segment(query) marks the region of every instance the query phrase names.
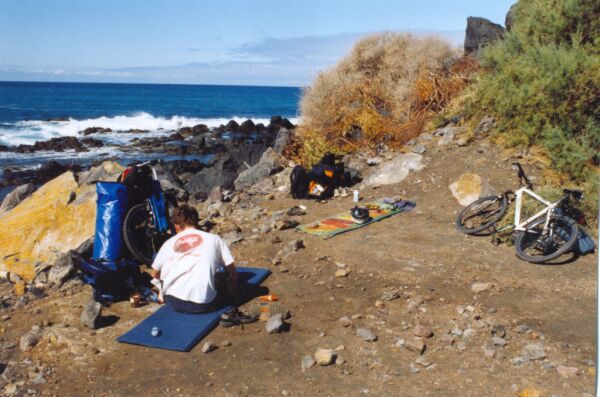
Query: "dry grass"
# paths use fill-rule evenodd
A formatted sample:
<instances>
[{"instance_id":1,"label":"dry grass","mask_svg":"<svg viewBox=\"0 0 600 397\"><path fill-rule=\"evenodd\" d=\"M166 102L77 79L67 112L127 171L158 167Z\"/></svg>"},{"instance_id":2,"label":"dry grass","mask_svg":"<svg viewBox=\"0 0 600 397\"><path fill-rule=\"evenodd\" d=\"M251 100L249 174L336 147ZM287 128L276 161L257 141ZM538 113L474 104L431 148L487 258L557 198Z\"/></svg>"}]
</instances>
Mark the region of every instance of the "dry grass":
<instances>
[{"instance_id":1,"label":"dry grass","mask_svg":"<svg viewBox=\"0 0 600 397\"><path fill-rule=\"evenodd\" d=\"M458 57L446 42L436 38L416 38L410 35L386 33L367 37L358 42L350 53L333 68L320 74L309 88L305 90L301 103L303 121L298 130L299 141L296 145L300 160L307 164L314 163L326 151L350 152L362 148L373 149L381 142L394 146L400 146L420 134L429 120L448 105L453 97L467 85L469 73L477 67L472 60Z\"/></svg>"}]
</instances>

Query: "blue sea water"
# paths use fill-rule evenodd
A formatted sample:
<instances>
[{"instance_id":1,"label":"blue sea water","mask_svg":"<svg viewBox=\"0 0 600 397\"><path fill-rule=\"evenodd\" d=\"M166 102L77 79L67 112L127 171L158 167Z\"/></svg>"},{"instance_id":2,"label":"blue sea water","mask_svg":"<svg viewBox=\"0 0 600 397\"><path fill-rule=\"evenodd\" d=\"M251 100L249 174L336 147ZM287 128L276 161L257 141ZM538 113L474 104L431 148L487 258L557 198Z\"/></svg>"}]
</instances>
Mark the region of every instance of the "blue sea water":
<instances>
[{"instance_id":1,"label":"blue sea water","mask_svg":"<svg viewBox=\"0 0 600 397\"><path fill-rule=\"evenodd\" d=\"M61 83L15 82L0 82L0 145L14 146L62 136L79 136L79 132L89 127L111 128L115 133L96 136L105 141L106 147L87 153L38 153L34 156L0 152L0 168L17 165L22 166L35 166L45 161L53 160L77 162L88 161L97 157L119 155L118 146L141 135L135 134L119 134L115 132L136 129L150 131L142 136L153 136L170 133L179 128L203 123L213 128L232 119L241 122L247 119L268 124L271 115L280 115L296 122L301 89L294 87L270 87L148 84Z\"/></svg>"}]
</instances>

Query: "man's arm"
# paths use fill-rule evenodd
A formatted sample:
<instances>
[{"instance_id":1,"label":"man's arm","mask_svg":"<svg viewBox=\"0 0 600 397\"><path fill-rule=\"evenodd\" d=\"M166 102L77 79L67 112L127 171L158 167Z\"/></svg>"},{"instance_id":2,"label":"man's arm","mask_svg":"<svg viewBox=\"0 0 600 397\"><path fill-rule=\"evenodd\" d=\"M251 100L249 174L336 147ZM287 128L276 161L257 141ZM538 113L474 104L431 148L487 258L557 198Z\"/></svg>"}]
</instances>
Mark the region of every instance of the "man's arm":
<instances>
[{"instance_id":1,"label":"man's arm","mask_svg":"<svg viewBox=\"0 0 600 397\"><path fill-rule=\"evenodd\" d=\"M159 270L152 268L150 271L150 273L151 277L156 279L160 279L160 270Z\"/></svg>"},{"instance_id":2,"label":"man's arm","mask_svg":"<svg viewBox=\"0 0 600 397\"><path fill-rule=\"evenodd\" d=\"M225 271L227 274L227 279L229 280L228 287L230 293L233 293L237 287L238 277L237 269L233 263L229 265L224 267Z\"/></svg>"}]
</instances>

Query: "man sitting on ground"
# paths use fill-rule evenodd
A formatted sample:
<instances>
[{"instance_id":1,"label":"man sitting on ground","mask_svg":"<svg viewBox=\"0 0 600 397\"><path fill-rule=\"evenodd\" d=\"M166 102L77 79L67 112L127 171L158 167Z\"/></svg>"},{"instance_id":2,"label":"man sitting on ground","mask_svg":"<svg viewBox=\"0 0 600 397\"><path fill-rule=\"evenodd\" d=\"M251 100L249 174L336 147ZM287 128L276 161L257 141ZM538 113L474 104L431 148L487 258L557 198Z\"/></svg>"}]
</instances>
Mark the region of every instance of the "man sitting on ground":
<instances>
[{"instance_id":1,"label":"man sitting on ground","mask_svg":"<svg viewBox=\"0 0 600 397\"><path fill-rule=\"evenodd\" d=\"M217 235L201 231L196 228L199 218L197 211L192 206L183 205L175 209L171 220L177 234L164 243L160 249L152 265L151 276L162 281L162 295L165 303L170 306L176 311L184 313L200 313L213 310L221 305L234 304L238 293L238 277L233 258L225 242ZM225 319L235 318L238 323L249 322L254 319L236 311L233 317L230 313ZM218 272L222 267L224 272Z\"/></svg>"}]
</instances>

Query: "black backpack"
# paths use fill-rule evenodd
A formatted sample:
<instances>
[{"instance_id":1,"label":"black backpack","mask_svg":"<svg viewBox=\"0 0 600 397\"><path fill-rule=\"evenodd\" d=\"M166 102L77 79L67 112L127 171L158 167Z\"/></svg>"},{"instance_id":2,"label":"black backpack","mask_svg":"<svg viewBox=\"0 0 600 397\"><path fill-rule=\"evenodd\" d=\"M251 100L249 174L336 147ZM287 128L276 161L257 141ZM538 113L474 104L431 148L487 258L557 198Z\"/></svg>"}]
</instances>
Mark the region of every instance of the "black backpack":
<instances>
[{"instance_id":1,"label":"black backpack","mask_svg":"<svg viewBox=\"0 0 600 397\"><path fill-rule=\"evenodd\" d=\"M305 168L300 165L296 165L293 169L290 178L291 186L290 190L293 198L298 199L303 199L307 197L308 193L309 179L308 174Z\"/></svg>"}]
</instances>

